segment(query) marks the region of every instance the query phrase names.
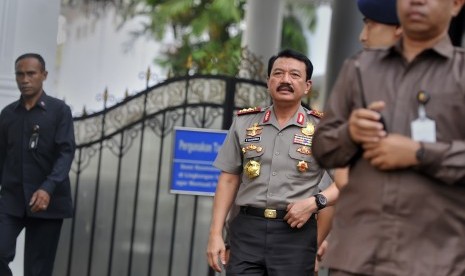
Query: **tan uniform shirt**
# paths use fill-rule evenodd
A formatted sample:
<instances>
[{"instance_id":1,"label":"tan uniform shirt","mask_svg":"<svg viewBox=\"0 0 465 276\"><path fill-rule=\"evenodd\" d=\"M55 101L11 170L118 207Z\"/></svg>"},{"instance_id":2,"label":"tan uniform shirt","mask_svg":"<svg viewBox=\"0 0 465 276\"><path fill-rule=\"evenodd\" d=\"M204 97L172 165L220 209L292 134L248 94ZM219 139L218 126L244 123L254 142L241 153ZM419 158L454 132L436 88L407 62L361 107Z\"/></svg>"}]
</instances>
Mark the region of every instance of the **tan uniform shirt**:
<instances>
[{"instance_id":1,"label":"tan uniform shirt","mask_svg":"<svg viewBox=\"0 0 465 276\"><path fill-rule=\"evenodd\" d=\"M328 253L325 257L325 265L333 268L366 275L453 276L465 276L465 58L465 52L452 46L449 39L446 37L431 49L425 51L408 64L401 54L400 43L390 49L366 51L355 57L360 63L367 103L379 100L387 102L382 114L386 122L388 132L411 136L410 123L418 117L419 105L416 94L422 89L432 97L426 105L426 116L436 122L436 143L425 143L426 149L423 162L416 168L383 172L373 167L363 158L355 159L350 170L349 183L343 191L337 204ZM314 138L314 154L319 162L326 167L337 167L347 165L360 149L349 137L347 121L352 110L361 107L360 87L357 80L354 59L345 62L330 98L324 117L319 125Z\"/></svg>"},{"instance_id":2,"label":"tan uniform shirt","mask_svg":"<svg viewBox=\"0 0 465 276\"><path fill-rule=\"evenodd\" d=\"M289 203L312 196L319 191L319 184L325 173L315 162L310 149L313 136L312 128L316 126L318 118L312 112L301 107L287 125L281 128L276 120L272 106L261 111L235 117L225 141L214 163L216 167L225 172L241 175L241 182L235 203L240 206L251 206L265 208L285 209ZM259 176L251 177L243 168L252 161L259 163ZM330 178L325 177L325 183L321 183L323 189L330 184ZM308 131L301 131L308 126ZM297 164L301 166L300 171Z\"/></svg>"}]
</instances>

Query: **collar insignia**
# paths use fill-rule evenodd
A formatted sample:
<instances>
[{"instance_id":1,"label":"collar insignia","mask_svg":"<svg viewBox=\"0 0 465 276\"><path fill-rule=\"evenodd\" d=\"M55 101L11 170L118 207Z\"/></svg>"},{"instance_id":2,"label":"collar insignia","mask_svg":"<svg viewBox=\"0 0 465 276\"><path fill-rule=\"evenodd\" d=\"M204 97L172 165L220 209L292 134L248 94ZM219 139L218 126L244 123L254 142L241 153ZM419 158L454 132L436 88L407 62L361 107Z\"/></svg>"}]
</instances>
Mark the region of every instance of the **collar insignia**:
<instances>
[{"instance_id":1,"label":"collar insignia","mask_svg":"<svg viewBox=\"0 0 465 276\"><path fill-rule=\"evenodd\" d=\"M267 123L270 119L271 115L271 110L267 110L264 117L263 122L263 123Z\"/></svg>"},{"instance_id":2,"label":"collar insignia","mask_svg":"<svg viewBox=\"0 0 465 276\"><path fill-rule=\"evenodd\" d=\"M304 114L299 112L297 118L297 123L301 125L303 125L305 117Z\"/></svg>"}]
</instances>

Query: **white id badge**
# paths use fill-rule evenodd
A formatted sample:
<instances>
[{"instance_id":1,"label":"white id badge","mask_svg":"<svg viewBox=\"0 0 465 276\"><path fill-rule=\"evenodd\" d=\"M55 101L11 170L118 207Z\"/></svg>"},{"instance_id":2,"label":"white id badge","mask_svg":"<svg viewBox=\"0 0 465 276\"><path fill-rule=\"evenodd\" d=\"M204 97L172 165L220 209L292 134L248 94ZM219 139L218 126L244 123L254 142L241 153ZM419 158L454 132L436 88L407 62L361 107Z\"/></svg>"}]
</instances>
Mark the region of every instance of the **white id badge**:
<instances>
[{"instance_id":1,"label":"white id badge","mask_svg":"<svg viewBox=\"0 0 465 276\"><path fill-rule=\"evenodd\" d=\"M436 128L435 121L425 117L426 118L419 118L411 122L411 131L412 139L416 141L431 142L436 142Z\"/></svg>"}]
</instances>

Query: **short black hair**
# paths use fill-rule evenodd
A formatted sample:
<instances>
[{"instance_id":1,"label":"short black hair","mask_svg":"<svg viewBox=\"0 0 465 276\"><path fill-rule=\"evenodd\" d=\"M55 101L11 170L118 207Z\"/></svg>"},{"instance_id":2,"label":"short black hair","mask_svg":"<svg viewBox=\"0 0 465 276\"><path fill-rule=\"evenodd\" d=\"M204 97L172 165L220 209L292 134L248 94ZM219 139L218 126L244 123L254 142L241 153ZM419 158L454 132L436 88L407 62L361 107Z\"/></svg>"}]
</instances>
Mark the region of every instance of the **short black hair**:
<instances>
[{"instance_id":1,"label":"short black hair","mask_svg":"<svg viewBox=\"0 0 465 276\"><path fill-rule=\"evenodd\" d=\"M313 65L307 56L297 51L290 49L285 49L281 51L276 55L272 56L269 60L268 65L268 77L270 77L271 71L274 63L277 59L282 57L293 58L303 62L305 64L306 68L306 80L310 80L312 76L313 70Z\"/></svg>"},{"instance_id":2,"label":"short black hair","mask_svg":"<svg viewBox=\"0 0 465 276\"><path fill-rule=\"evenodd\" d=\"M40 65L41 63L42 71L44 71L46 70L46 65L45 61L42 56L36 53L25 53L17 58L15 62L15 67L20 60L28 58L34 58L39 61Z\"/></svg>"}]
</instances>

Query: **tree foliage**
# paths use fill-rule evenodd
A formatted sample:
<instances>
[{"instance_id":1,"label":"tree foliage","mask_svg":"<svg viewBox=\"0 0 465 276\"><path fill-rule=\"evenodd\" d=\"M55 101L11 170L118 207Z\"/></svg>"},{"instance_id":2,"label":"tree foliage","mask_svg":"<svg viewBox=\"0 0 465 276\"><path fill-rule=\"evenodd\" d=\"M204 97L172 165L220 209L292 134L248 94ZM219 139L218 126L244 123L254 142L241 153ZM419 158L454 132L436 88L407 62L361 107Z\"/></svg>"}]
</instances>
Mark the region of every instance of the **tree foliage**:
<instances>
[{"instance_id":1,"label":"tree foliage","mask_svg":"<svg viewBox=\"0 0 465 276\"><path fill-rule=\"evenodd\" d=\"M173 36L174 42L166 47L163 51L163 55L156 59L157 63L169 69L172 76L183 75L187 73L216 74L236 75L239 67L241 55L241 38L242 32L241 25L244 19L246 0L135 0L139 1L139 5L132 5L133 9L125 15L130 16L143 14L150 18L149 23L144 26L142 32L152 34L155 39L161 40L168 34ZM308 54L308 45L304 32L315 28L315 7L310 4L294 4L290 0L286 7L286 14L283 19L282 42L281 48L292 48Z\"/></svg>"}]
</instances>

